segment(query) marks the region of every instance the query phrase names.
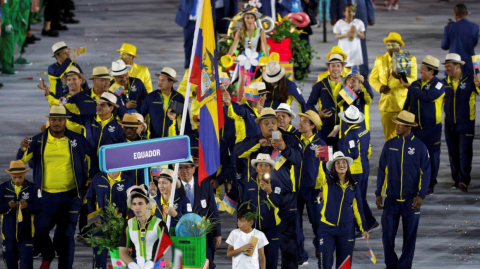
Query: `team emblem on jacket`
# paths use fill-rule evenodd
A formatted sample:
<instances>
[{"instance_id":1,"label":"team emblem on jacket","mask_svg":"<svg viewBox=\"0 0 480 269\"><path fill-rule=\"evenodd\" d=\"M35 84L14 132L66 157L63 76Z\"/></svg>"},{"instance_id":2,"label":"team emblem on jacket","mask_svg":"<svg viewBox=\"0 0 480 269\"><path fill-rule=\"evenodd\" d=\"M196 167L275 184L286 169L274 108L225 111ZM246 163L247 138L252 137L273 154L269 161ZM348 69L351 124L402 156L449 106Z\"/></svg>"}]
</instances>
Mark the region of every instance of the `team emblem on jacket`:
<instances>
[{"instance_id":1,"label":"team emblem on jacket","mask_svg":"<svg viewBox=\"0 0 480 269\"><path fill-rule=\"evenodd\" d=\"M22 192L22 199L26 200L29 199L29 193L27 192Z\"/></svg>"},{"instance_id":2,"label":"team emblem on jacket","mask_svg":"<svg viewBox=\"0 0 480 269\"><path fill-rule=\"evenodd\" d=\"M201 204L202 208L206 208L207 206L206 199L202 199L204 200L201 200Z\"/></svg>"},{"instance_id":3,"label":"team emblem on jacket","mask_svg":"<svg viewBox=\"0 0 480 269\"><path fill-rule=\"evenodd\" d=\"M310 145L310 149L313 150L315 150L317 146L316 144L312 143Z\"/></svg>"},{"instance_id":4,"label":"team emblem on jacket","mask_svg":"<svg viewBox=\"0 0 480 269\"><path fill-rule=\"evenodd\" d=\"M5 245L3 245L2 250L4 252L6 252L6 248Z\"/></svg>"},{"instance_id":5,"label":"team emblem on jacket","mask_svg":"<svg viewBox=\"0 0 480 269\"><path fill-rule=\"evenodd\" d=\"M430 90L429 89L431 85L432 84L427 84L425 87L426 90Z\"/></svg>"},{"instance_id":6,"label":"team emblem on jacket","mask_svg":"<svg viewBox=\"0 0 480 269\"><path fill-rule=\"evenodd\" d=\"M408 154L413 155L415 152L415 148L410 148L409 146L408 150L409 148L408 153Z\"/></svg>"},{"instance_id":7,"label":"team emblem on jacket","mask_svg":"<svg viewBox=\"0 0 480 269\"><path fill-rule=\"evenodd\" d=\"M115 126L113 126L109 125L108 130L108 131L113 133L115 130Z\"/></svg>"},{"instance_id":8,"label":"team emblem on jacket","mask_svg":"<svg viewBox=\"0 0 480 269\"><path fill-rule=\"evenodd\" d=\"M323 238L319 240L319 245L323 245Z\"/></svg>"},{"instance_id":9,"label":"team emblem on jacket","mask_svg":"<svg viewBox=\"0 0 480 269\"><path fill-rule=\"evenodd\" d=\"M134 85L131 89L132 92L136 92L137 90L136 86Z\"/></svg>"},{"instance_id":10,"label":"team emblem on jacket","mask_svg":"<svg viewBox=\"0 0 480 269\"><path fill-rule=\"evenodd\" d=\"M236 179L239 180L241 179L241 173L236 173Z\"/></svg>"},{"instance_id":11,"label":"team emblem on jacket","mask_svg":"<svg viewBox=\"0 0 480 269\"><path fill-rule=\"evenodd\" d=\"M175 210L179 209L178 208L178 203L175 203L174 206Z\"/></svg>"},{"instance_id":12,"label":"team emblem on jacket","mask_svg":"<svg viewBox=\"0 0 480 269\"><path fill-rule=\"evenodd\" d=\"M77 146L77 142L76 139L74 139L71 141L71 145L72 147L76 147Z\"/></svg>"},{"instance_id":13,"label":"team emblem on jacket","mask_svg":"<svg viewBox=\"0 0 480 269\"><path fill-rule=\"evenodd\" d=\"M465 89L466 87L466 83L464 82L459 86L461 90L462 89Z\"/></svg>"},{"instance_id":14,"label":"team emblem on jacket","mask_svg":"<svg viewBox=\"0 0 480 269\"><path fill-rule=\"evenodd\" d=\"M124 185L122 184L118 184L117 187L117 191L123 191L124 189Z\"/></svg>"}]
</instances>

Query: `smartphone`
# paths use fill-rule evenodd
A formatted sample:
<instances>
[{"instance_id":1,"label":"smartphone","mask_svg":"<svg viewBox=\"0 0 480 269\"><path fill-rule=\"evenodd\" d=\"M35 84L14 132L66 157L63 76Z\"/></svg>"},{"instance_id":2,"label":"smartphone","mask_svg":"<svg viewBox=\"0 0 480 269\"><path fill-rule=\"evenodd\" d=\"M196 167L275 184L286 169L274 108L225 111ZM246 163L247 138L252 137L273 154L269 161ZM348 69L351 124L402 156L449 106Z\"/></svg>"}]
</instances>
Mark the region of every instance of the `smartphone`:
<instances>
[{"instance_id":1,"label":"smartphone","mask_svg":"<svg viewBox=\"0 0 480 269\"><path fill-rule=\"evenodd\" d=\"M280 135L279 131L273 131L272 134L272 139L280 139Z\"/></svg>"},{"instance_id":2,"label":"smartphone","mask_svg":"<svg viewBox=\"0 0 480 269\"><path fill-rule=\"evenodd\" d=\"M401 79L405 82L408 83L407 77L405 72L401 72L400 75L401 75Z\"/></svg>"},{"instance_id":3,"label":"smartphone","mask_svg":"<svg viewBox=\"0 0 480 269\"><path fill-rule=\"evenodd\" d=\"M332 107L327 109L327 113L330 112L333 114L334 114L336 110L335 107Z\"/></svg>"},{"instance_id":4,"label":"smartphone","mask_svg":"<svg viewBox=\"0 0 480 269\"><path fill-rule=\"evenodd\" d=\"M85 53L86 53L86 47L80 47L78 53L78 55Z\"/></svg>"},{"instance_id":5,"label":"smartphone","mask_svg":"<svg viewBox=\"0 0 480 269\"><path fill-rule=\"evenodd\" d=\"M42 88L46 87L45 86L44 79L43 78L39 78L39 82Z\"/></svg>"},{"instance_id":6,"label":"smartphone","mask_svg":"<svg viewBox=\"0 0 480 269\"><path fill-rule=\"evenodd\" d=\"M171 102L169 108L171 108L173 112L177 114L178 115L182 115L183 113L183 108L184 104L174 100L174 101Z\"/></svg>"}]
</instances>

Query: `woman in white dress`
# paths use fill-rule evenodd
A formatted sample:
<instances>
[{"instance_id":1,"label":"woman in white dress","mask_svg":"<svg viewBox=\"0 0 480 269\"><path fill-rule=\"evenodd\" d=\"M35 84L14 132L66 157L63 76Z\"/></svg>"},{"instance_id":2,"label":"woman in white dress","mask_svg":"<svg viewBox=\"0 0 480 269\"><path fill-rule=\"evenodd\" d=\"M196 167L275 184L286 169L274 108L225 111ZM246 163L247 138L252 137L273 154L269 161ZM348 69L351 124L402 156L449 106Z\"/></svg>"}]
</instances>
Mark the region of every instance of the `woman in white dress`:
<instances>
[{"instance_id":1,"label":"woman in white dress","mask_svg":"<svg viewBox=\"0 0 480 269\"><path fill-rule=\"evenodd\" d=\"M359 19L355 19L355 10L353 4L346 4L343 11L345 18L337 21L333 28L333 31L335 34L336 39L338 39L338 45L343 51L348 56L346 61L347 63L347 67L359 66L363 64L362 52L361 43L360 39L364 39L365 26L363 22Z\"/></svg>"}]
</instances>

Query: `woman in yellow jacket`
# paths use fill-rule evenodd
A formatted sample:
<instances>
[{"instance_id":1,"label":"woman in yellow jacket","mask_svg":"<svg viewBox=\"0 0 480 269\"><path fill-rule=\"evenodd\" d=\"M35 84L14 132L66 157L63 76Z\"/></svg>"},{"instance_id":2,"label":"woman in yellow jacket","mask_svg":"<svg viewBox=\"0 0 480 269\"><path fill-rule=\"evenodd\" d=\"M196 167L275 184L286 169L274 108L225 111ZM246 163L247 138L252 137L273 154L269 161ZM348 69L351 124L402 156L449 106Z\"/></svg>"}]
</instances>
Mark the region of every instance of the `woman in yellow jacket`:
<instances>
[{"instance_id":1,"label":"woman in yellow jacket","mask_svg":"<svg viewBox=\"0 0 480 269\"><path fill-rule=\"evenodd\" d=\"M402 40L400 34L392 32L383 40L387 47L387 53L376 58L374 67L369 78L369 83L381 96L379 103L379 107L385 140L386 141L396 136L395 125L391 120L392 117L397 115L402 109L407 97L408 89L404 87L400 81L400 74L397 72L393 72L392 63L392 54L395 52L403 52L400 48L406 44ZM410 84L417 79L417 64L415 56L410 56L411 68L410 76L406 76Z\"/></svg>"}]
</instances>

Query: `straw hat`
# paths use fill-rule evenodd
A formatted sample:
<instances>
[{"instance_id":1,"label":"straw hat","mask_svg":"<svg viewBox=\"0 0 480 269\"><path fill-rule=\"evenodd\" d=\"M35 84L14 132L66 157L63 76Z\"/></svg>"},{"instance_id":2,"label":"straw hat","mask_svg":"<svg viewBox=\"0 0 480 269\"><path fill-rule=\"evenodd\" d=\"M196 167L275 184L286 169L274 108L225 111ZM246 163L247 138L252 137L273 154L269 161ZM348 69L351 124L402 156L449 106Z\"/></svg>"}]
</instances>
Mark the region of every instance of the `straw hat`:
<instances>
[{"instance_id":1,"label":"straw hat","mask_svg":"<svg viewBox=\"0 0 480 269\"><path fill-rule=\"evenodd\" d=\"M132 68L132 66L130 65L126 65L124 61L122 60L117 60L113 62L112 61L112 66L110 70L109 71L110 75L115 77L116 76L120 76L129 72Z\"/></svg>"},{"instance_id":2,"label":"straw hat","mask_svg":"<svg viewBox=\"0 0 480 269\"><path fill-rule=\"evenodd\" d=\"M92 80L97 78L104 79L109 79L111 78L109 72L108 68L104 66L98 66L93 68L93 73L89 80Z\"/></svg>"},{"instance_id":3,"label":"straw hat","mask_svg":"<svg viewBox=\"0 0 480 269\"><path fill-rule=\"evenodd\" d=\"M141 114L137 113L133 113L133 115L136 115L138 121L142 123L144 127L145 131L149 128L148 127L144 120L144 118Z\"/></svg>"},{"instance_id":4,"label":"straw hat","mask_svg":"<svg viewBox=\"0 0 480 269\"><path fill-rule=\"evenodd\" d=\"M168 179L172 184L174 176L174 171L170 169L165 169L167 168L163 169L162 169L159 176L157 177ZM182 183L180 182L182 181L178 180L176 182L176 188L180 188Z\"/></svg>"},{"instance_id":5,"label":"straw hat","mask_svg":"<svg viewBox=\"0 0 480 269\"><path fill-rule=\"evenodd\" d=\"M257 155L256 159L251 160L251 166L255 168L257 163L268 163L273 169L275 166L275 162L272 160L270 155L268 154L261 153Z\"/></svg>"},{"instance_id":6,"label":"straw hat","mask_svg":"<svg viewBox=\"0 0 480 269\"><path fill-rule=\"evenodd\" d=\"M457 63L463 65L465 64L465 62L461 60L461 56L455 53L450 53L446 55L446 57L445 62L441 63L444 65L448 63Z\"/></svg>"},{"instance_id":7,"label":"straw hat","mask_svg":"<svg viewBox=\"0 0 480 269\"><path fill-rule=\"evenodd\" d=\"M247 86L250 88L257 89L259 95L262 94L270 93L271 92L266 90L266 86L264 82L258 81L256 82L251 83Z\"/></svg>"},{"instance_id":8,"label":"straw hat","mask_svg":"<svg viewBox=\"0 0 480 269\"><path fill-rule=\"evenodd\" d=\"M123 120L117 122L123 127L138 127L143 125L143 123L139 122L137 116L134 114L130 114L126 113L125 115L124 113Z\"/></svg>"},{"instance_id":9,"label":"straw hat","mask_svg":"<svg viewBox=\"0 0 480 269\"><path fill-rule=\"evenodd\" d=\"M135 46L131 44L125 43L123 43L122 47L118 50L116 51L121 53L123 53L122 52L130 55L134 57L139 57L136 54L136 50L137 50Z\"/></svg>"},{"instance_id":10,"label":"straw hat","mask_svg":"<svg viewBox=\"0 0 480 269\"><path fill-rule=\"evenodd\" d=\"M9 170L5 169L6 172L10 174L15 174L27 172L31 168L25 168L25 167L24 163L20 160L15 160L17 161L11 161L10 164L10 168Z\"/></svg>"},{"instance_id":11,"label":"straw hat","mask_svg":"<svg viewBox=\"0 0 480 269\"><path fill-rule=\"evenodd\" d=\"M61 78L62 83L65 85L66 83L66 78L71 75L78 75L82 80L82 84L86 81L85 78L84 74L81 73L78 68L74 66L70 66L67 73Z\"/></svg>"},{"instance_id":12,"label":"straw hat","mask_svg":"<svg viewBox=\"0 0 480 269\"><path fill-rule=\"evenodd\" d=\"M253 6L246 6L241 15L242 20L246 14L250 14L254 15L256 19L258 19L263 15L259 12L258 12L257 8Z\"/></svg>"},{"instance_id":13,"label":"straw hat","mask_svg":"<svg viewBox=\"0 0 480 269\"><path fill-rule=\"evenodd\" d=\"M175 83L179 81L176 78L176 71L172 68L168 67L164 67L160 73L156 73L155 76L159 77L157 76L163 75L174 81Z\"/></svg>"},{"instance_id":14,"label":"straw hat","mask_svg":"<svg viewBox=\"0 0 480 269\"><path fill-rule=\"evenodd\" d=\"M326 165L327 168L330 172L332 166L335 162L336 161L341 159L345 159L347 162L349 167L352 165L353 161L353 159L349 157L345 157L343 153L340 151L338 151L333 154L333 159L328 161Z\"/></svg>"},{"instance_id":15,"label":"straw hat","mask_svg":"<svg viewBox=\"0 0 480 269\"><path fill-rule=\"evenodd\" d=\"M338 115L341 119L347 123L354 124L360 123L363 122L365 117L363 113L361 113L357 107L353 105L350 105L346 110L339 113Z\"/></svg>"},{"instance_id":16,"label":"straw hat","mask_svg":"<svg viewBox=\"0 0 480 269\"><path fill-rule=\"evenodd\" d=\"M346 64L345 60L347 59L347 56L339 46L333 46L331 50L326 56L327 61L329 61L326 64L334 63L339 62L344 64L344 65Z\"/></svg>"},{"instance_id":17,"label":"straw hat","mask_svg":"<svg viewBox=\"0 0 480 269\"><path fill-rule=\"evenodd\" d=\"M53 105L50 109L50 111L49 115L45 115L45 117L50 118L71 118L71 116L68 116L66 112L66 110L64 106Z\"/></svg>"},{"instance_id":18,"label":"straw hat","mask_svg":"<svg viewBox=\"0 0 480 269\"><path fill-rule=\"evenodd\" d=\"M407 111L403 110L396 116L393 116L392 119L393 122L402 125L414 127L417 127L418 125L419 124L415 123L415 115Z\"/></svg>"},{"instance_id":19,"label":"straw hat","mask_svg":"<svg viewBox=\"0 0 480 269\"><path fill-rule=\"evenodd\" d=\"M58 42L53 45L52 48L53 57L60 51L66 48L68 48L68 47L65 42L61 41L62 42Z\"/></svg>"},{"instance_id":20,"label":"straw hat","mask_svg":"<svg viewBox=\"0 0 480 269\"><path fill-rule=\"evenodd\" d=\"M127 198L127 205L130 209L132 206L132 198L133 194L139 194L149 200L149 210L153 209L156 205L156 201L152 198L149 197L148 192L145 188L144 185L138 186L134 185L127 190L128 197Z\"/></svg>"},{"instance_id":21,"label":"straw hat","mask_svg":"<svg viewBox=\"0 0 480 269\"><path fill-rule=\"evenodd\" d=\"M261 120L269 118L276 118L278 122L279 120L280 122L281 118L276 116L275 110L269 107L265 107L267 108L263 108L260 115L255 121L258 124L260 124Z\"/></svg>"},{"instance_id":22,"label":"straw hat","mask_svg":"<svg viewBox=\"0 0 480 269\"><path fill-rule=\"evenodd\" d=\"M272 83L278 82L281 78L285 76L285 68L275 61L271 61L266 64L266 69L262 74L263 80L267 82Z\"/></svg>"},{"instance_id":23,"label":"straw hat","mask_svg":"<svg viewBox=\"0 0 480 269\"><path fill-rule=\"evenodd\" d=\"M383 40L386 45L388 41L394 41L399 43L402 48L405 44L401 37L401 35L395 32L390 32L388 36Z\"/></svg>"},{"instance_id":24,"label":"straw hat","mask_svg":"<svg viewBox=\"0 0 480 269\"><path fill-rule=\"evenodd\" d=\"M185 162L179 163L181 164L192 165L197 166L197 164L193 161L193 157L191 156L189 160Z\"/></svg>"},{"instance_id":25,"label":"straw hat","mask_svg":"<svg viewBox=\"0 0 480 269\"><path fill-rule=\"evenodd\" d=\"M119 107L116 103L117 101L117 97L115 94L108 92L103 92L101 96L97 101L97 103L108 103L112 105L116 108L120 108Z\"/></svg>"},{"instance_id":26,"label":"straw hat","mask_svg":"<svg viewBox=\"0 0 480 269\"><path fill-rule=\"evenodd\" d=\"M277 114L277 112L281 112L289 114L293 120L296 116L294 112L293 113L291 106L285 103L281 103L277 108L275 111Z\"/></svg>"},{"instance_id":27,"label":"straw hat","mask_svg":"<svg viewBox=\"0 0 480 269\"><path fill-rule=\"evenodd\" d=\"M430 55L426 55L421 64L425 66L433 69L438 71L439 69L440 61L436 58Z\"/></svg>"},{"instance_id":28,"label":"straw hat","mask_svg":"<svg viewBox=\"0 0 480 269\"><path fill-rule=\"evenodd\" d=\"M317 130L321 130L322 123L320 118L318 114L314 111L313 110L309 110L304 113L298 113L299 117L304 116L302 117L306 117L311 120L314 124Z\"/></svg>"}]
</instances>

